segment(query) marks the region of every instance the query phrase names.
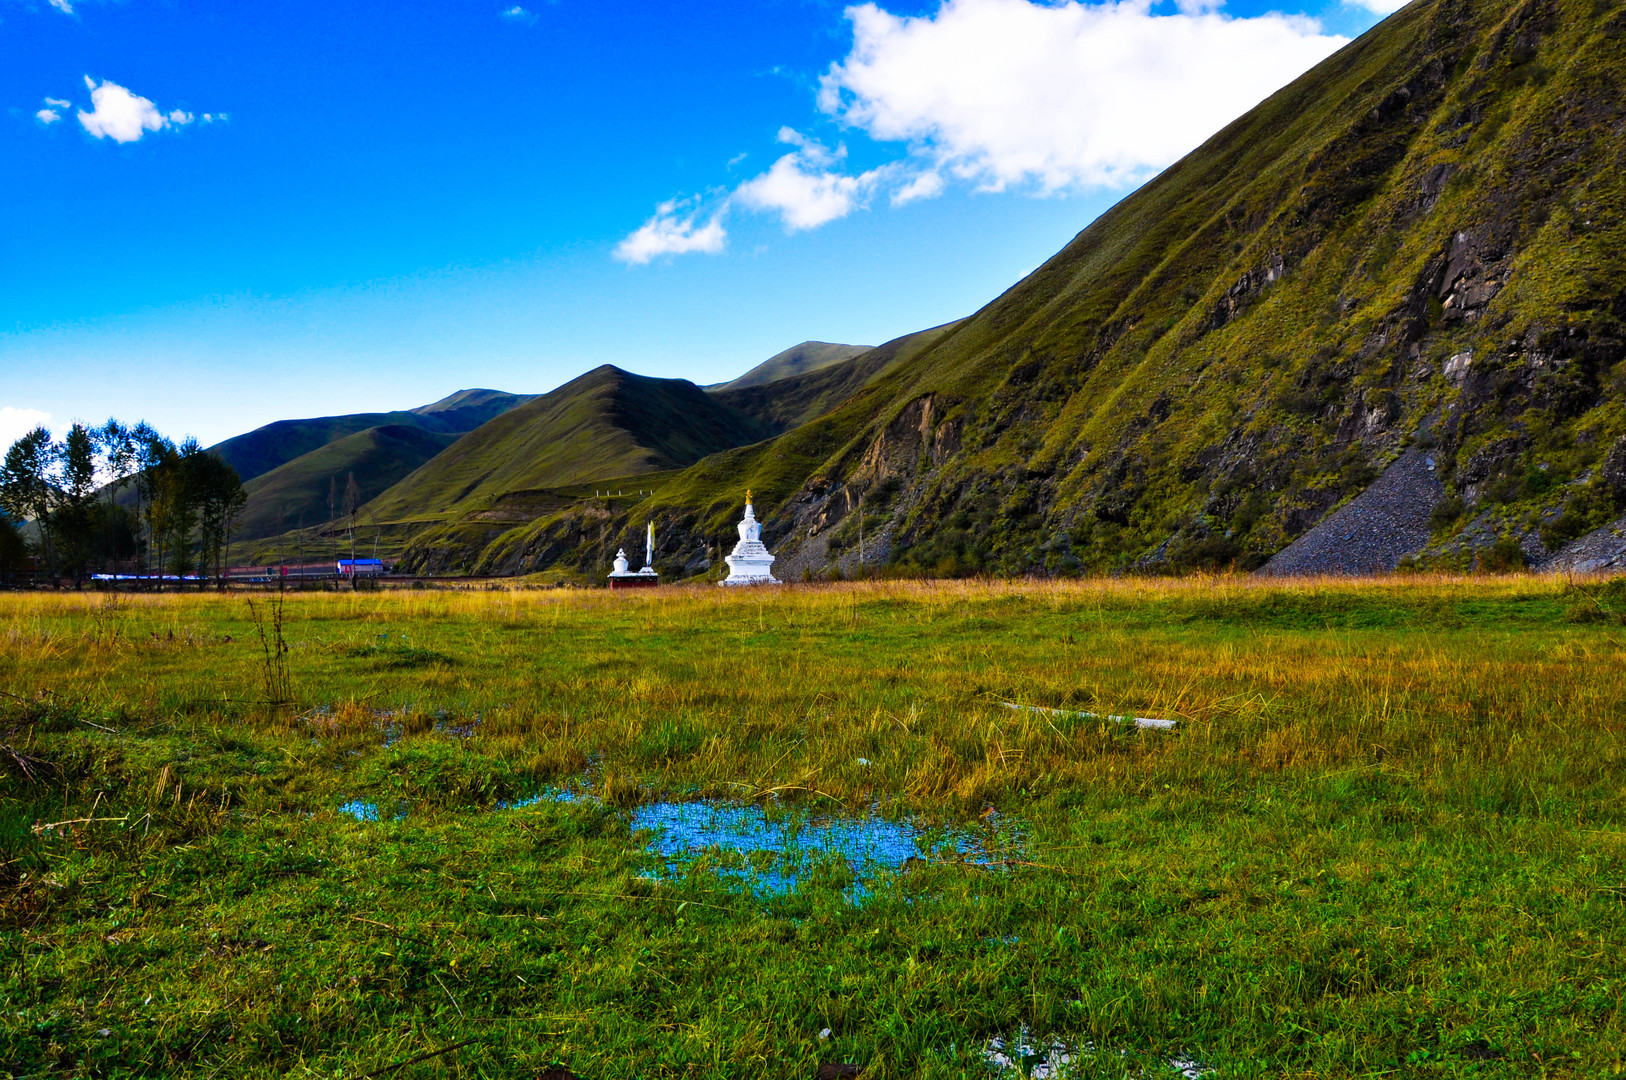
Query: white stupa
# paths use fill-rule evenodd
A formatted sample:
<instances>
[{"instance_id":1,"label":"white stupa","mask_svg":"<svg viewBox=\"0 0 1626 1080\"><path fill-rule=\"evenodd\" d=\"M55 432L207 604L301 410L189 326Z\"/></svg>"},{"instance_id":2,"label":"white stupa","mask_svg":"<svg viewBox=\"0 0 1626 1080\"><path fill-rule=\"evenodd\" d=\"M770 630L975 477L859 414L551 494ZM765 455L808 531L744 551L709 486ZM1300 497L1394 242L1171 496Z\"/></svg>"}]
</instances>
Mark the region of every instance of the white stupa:
<instances>
[{"instance_id":1,"label":"white stupa","mask_svg":"<svg viewBox=\"0 0 1626 1080\"><path fill-rule=\"evenodd\" d=\"M761 526L755 518L750 494L748 490L743 520L738 525L739 541L725 560L730 569L729 577L718 584L726 586L766 584L779 584L779 580L772 576L771 569L774 557L760 541Z\"/></svg>"},{"instance_id":2,"label":"white stupa","mask_svg":"<svg viewBox=\"0 0 1626 1080\"><path fill-rule=\"evenodd\" d=\"M652 520L647 530L645 566L635 574L629 568L629 561L624 549L618 550L608 582L610 588L617 589L648 587L658 584L659 576L653 566L654 530Z\"/></svg>"}]
</instances>

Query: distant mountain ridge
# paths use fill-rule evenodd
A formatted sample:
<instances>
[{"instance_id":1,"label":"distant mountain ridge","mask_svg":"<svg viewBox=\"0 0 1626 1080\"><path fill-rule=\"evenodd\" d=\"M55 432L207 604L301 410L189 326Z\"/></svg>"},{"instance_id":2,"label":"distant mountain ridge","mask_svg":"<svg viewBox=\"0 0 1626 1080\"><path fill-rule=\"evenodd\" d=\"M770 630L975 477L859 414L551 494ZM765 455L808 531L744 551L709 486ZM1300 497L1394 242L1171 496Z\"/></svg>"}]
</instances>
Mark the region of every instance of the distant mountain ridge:
<instances>
[{"instance_id":1,"label":"distant mountain ridge","mask_svg":"<svg viewBox=\"0 0 1626 1080\"><path fill-rule=\"evenodd\" d=\"M546 488L687 466L714 452L760 440L770 433L760 423L718 402L688 380L649 378L605 364L560 387L503 413L465 436L379 497L368 509L385 522L445 514L487 503L510 491Z\"/></svg>"},{"instance_id":2,"label":"distant mountain ridge","mask_svg":"<svg viewBox=\"0 0 1626 1080\"><path fill-rule=\"evenodd\" d=\"M870 350L871 346L850 345L809 340L802 342L771 357L732 381L705 387L707 391L713 392L757 387L792 377L810 374L853 358Z\"/></svg>"},{"instance_id":3,"label":"distant mountain ridge","mask_svg":"<svg viewBox=\"0 0 1626 1080\"><path fill-rule=\"evenodd\" d=\"M460 434L472 430L496 416L531 399L532 395L519 395L484 389L462 390L436 402L410 410L354 414L277 421L209 447L210 451L235 468L240 478L246 482L339 439L370 429L387 425L403 425L443 434Z\"/></svg>"},{"instance_id":4,"label":"distant mountain ridge","mask_svg":"<svg viewBox=\"0 0 1626 1080\"><path fill-rule=\"evenodd\" d=\"M233 532L237 539L247 541L263 539L298 529L319 526L344 518L344 494L350 478L355 477L362 503L369 501L451 445L460 436L402 424L380 425L337 439L246 482L247 501Z\"/></svg>"},{"instance_id":5,"label":"distant mountain ridge","mask_svg":"<svg viewBox=\"0 0 1626 1080\"><path fill-rule=\"evenodd\" d=\"M916 347L953 329L955 322L906 336L872 349L838 345L831 348L858 351L814 365L802 365L800 370L768 382L747 381L748 377L773 364L777 357L738 380L707 390L717 401L756 420L776 436L826 414L859 391L862 387L899 363Z\"/></svg>"}]
</instances>

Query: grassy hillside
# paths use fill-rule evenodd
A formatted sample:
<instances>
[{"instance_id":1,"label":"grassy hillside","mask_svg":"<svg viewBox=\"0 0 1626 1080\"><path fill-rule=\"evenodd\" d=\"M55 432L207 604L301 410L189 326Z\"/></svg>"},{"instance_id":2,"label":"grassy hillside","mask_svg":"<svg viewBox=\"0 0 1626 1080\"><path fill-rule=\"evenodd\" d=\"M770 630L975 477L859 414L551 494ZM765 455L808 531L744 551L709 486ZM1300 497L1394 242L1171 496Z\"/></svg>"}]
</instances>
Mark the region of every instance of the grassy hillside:
<instances>
[{"instance_id":1,"label":"grassy hillside","mask_svg":"<svg viewBox=\"0 0 1626 1080\"><path fill-rule=\"evenodd\" d=\"M716 400L759 421L777 435L827 413L870 382L943 337L958 324L952 323L893 340L879 347L860 350L846 357L767 382L748 382L743 378L708 391ZM775 362L771 360L757 371Z\"/></svg>"},{"instance_id":2,"label":"grassy hillside","mask_svg":"<svg viewBox=\"0 0 1626 1080\"><path fill-rule=\"evenodd\" d=\"M559 520L546 526L559 543L531 543L529 554L589 566L651 513L680 533L674 544L697 553L723 540L721 487L758 483L769 534L788 557L847 551L861 519L879 560L904 571L1014 573L1256 566L1366 487L1409 445L1426 451L1444 485L1424 563L1496 566L1531 558L1612 517L1626 500L1626 12L1620 0L1418 0L1265 102L1108 212L1027 279L874 380L844 406L765 445L703 461L650 504L616 509L598 523Z\"/></svg>"},{"instance_id":3,"label":"grassy hillside","mask_svg":"<svg viewBox=\"0 0 1626 1080\"><path fill-rule=\"evenodd\" d=\"M460 434L471 430L532 397L482 389L461 390L440 401L413 410L355 414L279 421L226 440L209 449L232 466L246 482L336 440L370 429L387 425L408 426L438 433Z\"/></svg>"},{"instance_id":4,"label":"grassy hillside","mask_svg":"<svg viewBox=\"0 0 1626 1080\"><path fill-rule=\"evenodd\" d=\"M806 341L775 355L734 380L705 388L712 391L740 389L759 386L797 376L809 374L853 358L869 351L871 347L812 341Z\"/></svg>"},{"instance_id":5,"label":"grassy hillside","mask_svg":"<svg viewBox=\"0 0 1626 1080\"><path fill-rule=\"evenodd\" d=\"M411 412L424 416L440 416L460 425L485 412L485 419L531 399L537 395L516 395L490 389L472 388L457 391L438 401L416 408Z\"/></svg>"},{"instance_id":6,"label":"grassy hillside","mask_svg":"<svg viewBox=\"0 0 1626 1080\"><path fill-rule=\"evenodd\" d=\"M1406 8L1237 122L1089 227L1068 247L909 368L871 431L877 442L841 463L851 483L900 482L909 493L892 557L918 566L1009 570L1257 564L1362 488L1410 442L1428 446L1451 493L1436 513L1440 547L1467 528L1540 536L1549 545L1607 518L1624 491L1601 468L1624 430L1621 320L1626 317L1626 92L1626 8L1597 0L1425 0ZM887 423L923 402L932 407L935 437L960 448L931 469Z\"/></svg>"},{"instance_id":7,"label":"grassy hillside","mask_svg":"<svg viewBox=\"0 0 1626 1080\"><path fill-rule=\"evenodd\" d=\"M623 477L688 465L712 453L761 439L767 432L749 418L718 403L689 381L647 378L606 365L490 421L383 494L368 509L383 521L433 517L485 506L506 492L577 484L603 477Z\"/></svg>"},{"instance_id":8,"label":"grassy hillside","mask_svg":"<svg viewBox=\"0 0 1626 1080\"><path fill-rule=\"evenodd\" d=\"M343 496L349 477L354 475L364 501L377 496L452 444L459 436L405 425L394 424L371 428L328 443L249 481L244 487L249 499L234 531L235 539L247 541L273 536L295 529L326 524L332 515L328 502L336 484L335 504L342 514Z\"/></svg>"}]
</instances>

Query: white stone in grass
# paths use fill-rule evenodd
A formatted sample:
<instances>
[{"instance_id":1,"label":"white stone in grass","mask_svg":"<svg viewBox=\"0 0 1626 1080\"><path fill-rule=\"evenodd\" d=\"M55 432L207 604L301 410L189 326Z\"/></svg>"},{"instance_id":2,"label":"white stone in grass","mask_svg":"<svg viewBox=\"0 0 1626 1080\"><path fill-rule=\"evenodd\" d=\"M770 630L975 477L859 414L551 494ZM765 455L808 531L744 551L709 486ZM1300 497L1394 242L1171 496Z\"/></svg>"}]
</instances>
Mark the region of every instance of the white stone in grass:
<instances>
[{"instance_id":1,"label":"white stone in grass","mask_svg":"<svg viewBox=\"0 0 1626 1080\"><path fill-rule=\"evenodd\" d=\"M999 702L1002 706L1015 711L1027 711L1072 718L1102 719L1121 724L1132 724L1138 728L1151 729L1171 729L1177 726L1177 721L1170 719L1148 718L1099 714L1085 711L1060 709L1006 702Z\"/></svg>"}]
</instances>

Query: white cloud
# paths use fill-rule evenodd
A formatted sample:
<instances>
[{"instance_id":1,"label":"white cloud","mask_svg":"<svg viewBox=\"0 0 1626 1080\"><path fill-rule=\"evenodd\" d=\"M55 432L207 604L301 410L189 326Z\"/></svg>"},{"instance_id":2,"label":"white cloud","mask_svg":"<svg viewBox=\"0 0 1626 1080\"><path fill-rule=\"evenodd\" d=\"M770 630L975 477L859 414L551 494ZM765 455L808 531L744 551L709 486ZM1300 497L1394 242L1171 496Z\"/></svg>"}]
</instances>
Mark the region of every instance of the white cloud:
<instances>
[{"instance_id":1,"label":"white cloud","mask_svg":"<svg viewBox=\"0 0 1626 1080\"><path fill-rule=\"evenodd\" d=\"M613 253L617 259L635 265L646 264L658 256L696 252L717 253L724 249L727 235L721 223L726 204L716 210L704 224L699 224L700 212L697 208L698 199L668 201L659 205L656 214L637 230L622 240Z\"/></svg>"},{"instance_id":2,"label":"white cloud","mask_svg":"<svg viewBox=\"0 0 1626 1080\"><path fill-rule=\"evenodd\" d=\"M73 9L69 0L49 0L50 5L58 10L70 15L73 15Z\"/></svg>"},{"instance_id":3,"label":"white cloud","mask_svg":"<svg viewBox=\"0 0 1626 1080\"><path fill-rule=\"evenodd\" d=\"M1275 14L1235 19L1211 10L1214 3L1187 0L1176 14L1152 14L1153 0L1041 3L1030 0L946 0L932 16L898 17L870 2L847 9L855 31L853 50L822 77L819 102L824 111L882 141L906 142L932 172L944 171L992 191L1026 184L1046 192L1078 186L1127 187L1162 169L1348 40L1323 33L1312 19ZM922 172L911 183L918 198L932 189Z\"/></svg>"},{"instance_id":4,"label":"white cloud","mask_svg":"<svg viewBox=\"0 0 1626 1080\"><path fill-rule=\"evenodd\" d=\"M1359 7L1376 14L1387 15L1397 11L1412 0L1345 0L1346 3Z\"/></svg>"},{"instance_id":5,"label":"white cloud","mask_svg":"<svg viewBox=\"0 0 1626 1080\"><path fill-rule=\"evenodd\" d=\"M919 173L893 192L890 202L895 206L900 206L917 199L934 197L943 191L945 182L941 173L932 168Z\"/></svg>"},{"instance_id":6,"label":"white cloud","mask_svg":"<svg viewBox=\"0 0 1626 1080\"><path fill-rule=\"evenodd\" d=\"M70 108L72 104L69 100L48 97L43 99L46 106L57 109L65 109Z\"/></svg>"},{"instance_id":7,"label":"white cloud","mask_svg":"<svg viewBox=\"0 0 1626 1080\"><path fill-rule=\"evenodd\" d=\"M521 6L515 5L502 11L500 15L505 20L526 25L533 25L537 20L537 16Z\"/></svg>"},{"instance_id":8,"label":"white cloud","mask_svg":"<svg viewBox=\"0 0 1626 1080\"><path fill-rule=\"evenodd\" d=\"M51 418L51 414L39 410L9 406L2 406L0 410L0 455L4 454L15 441L36 427L48 426Z\"/></svg>"},{"instance_id":9,"label":"white cloud","mask_svg":"<svg viewBox=\"0 0 1626 1080\"><path fill-rule=\"evenodd\" d=\"M893 206L936 196L956 177L990 191L1016 187L1047 193L1075 187L1132 187L1175 160L1348 41L1322 32L1315 19L1273 13L1247 19L1221 15L1222 0L1174 0L1175 14L1153 14L1160 0L944 0L931 16L898 17L869 2L846 10L855 30L852 51L821 78L818 103L827 114L877 140L908 145L903 158L858 174L845 171L846 149L829 147L787 126L777 140L793 147L766 171L738 185L704 227L688 204L668 203L615 250L618 259L643 264L657 255L724 250L721 215L731 206L778 214L788 232L812 229L853 213L884 192Z\"/></svg>"},{"instance_id":10,"label":"white cloud","mask_svg":"<svg viewBox=\"0 0 1626 1080\"><path fill-rule=\"evenodd\" d=\"M56 110L52 108L42 108L35 113L36 119L41 123L47 125L55 123L61 119L60 113Z\"/></svg>"},{"instance_id":11,"label":"white cloud","mask_svg":"<svg viewBox=\"0 0 1626 1080\"><path fill-rule=\"evenodd\" d=\"M844 149L831 150L786 126L779 131L778 141L798 147L794 152L782 156L764 173L740 185L733 197L748 208L778 213L788 232L814 228L849 214L866 203L869 196L880 183L895 171L896 166L883 166L858 175L849 175L838 170L845 155Z\"/></svg>"},{"instance_id":12,"label":"white cloud","mask_svg":"<svg viewBox=\"0 0 1626 1080\"><path fill-rule=\"evenodd\" d=\"M98 83L87 75L84 80L91 91L92 111L79 110L78 121L86 131L97 138L111 138L120 144L140 140L147 131L159 131L166 127L182 126L193 121L193 114L177 109L164 115L153 102L109 81Z\"/></svg>"}]
</instances>

